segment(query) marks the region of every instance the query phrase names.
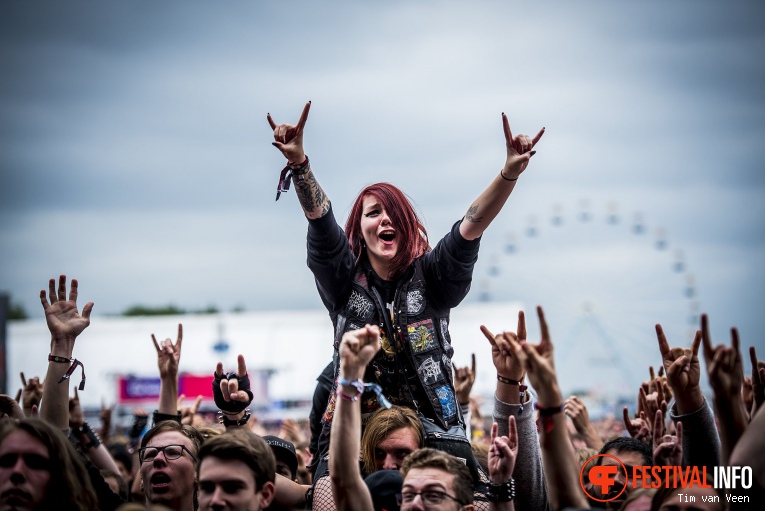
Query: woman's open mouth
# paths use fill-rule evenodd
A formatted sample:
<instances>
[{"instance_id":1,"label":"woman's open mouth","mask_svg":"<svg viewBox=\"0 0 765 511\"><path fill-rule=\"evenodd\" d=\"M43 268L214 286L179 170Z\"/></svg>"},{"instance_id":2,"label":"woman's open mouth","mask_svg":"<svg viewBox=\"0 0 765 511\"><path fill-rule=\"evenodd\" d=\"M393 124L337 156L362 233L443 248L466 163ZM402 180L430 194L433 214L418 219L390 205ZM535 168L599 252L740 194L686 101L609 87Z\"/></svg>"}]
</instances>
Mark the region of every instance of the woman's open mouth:
<instances>
[{"instance_id":1,"label":"woman's open mouth","mask_svg":"<svg viewBox=\"0 0 765 511\"><path fill-rule=\"evenodd\" d=\"M379 238L384 242L388 243L392 242L395 238L396 234L395 235L395 231L384 231L379 234Z\"/></svg>"}]
</instances>

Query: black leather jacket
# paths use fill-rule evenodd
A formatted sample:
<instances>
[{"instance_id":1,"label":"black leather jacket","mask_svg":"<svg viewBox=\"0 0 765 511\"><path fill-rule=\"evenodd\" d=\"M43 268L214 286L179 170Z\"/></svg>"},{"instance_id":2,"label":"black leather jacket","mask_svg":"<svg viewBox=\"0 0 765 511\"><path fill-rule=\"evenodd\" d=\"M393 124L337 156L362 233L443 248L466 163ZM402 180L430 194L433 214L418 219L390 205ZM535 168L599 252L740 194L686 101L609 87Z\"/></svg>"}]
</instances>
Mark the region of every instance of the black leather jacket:
<instances>
[{"instance_id":1,"label":"black leather jacket","mask_svg":"<svg viewBox=\"0 0 765 511\"><path fill-rule=\"evenodd\" d=\"M344 233L337 223L331 210L322 218L309 221L308 238L308 265L314 275L319 292L334 324L334 383L323 419L327 432L334 410L339 363L338 352L341 336L347 331L363 327L366 323L379 325L384 333L383 347L368 368L364 380L382 384L384 394L394 403L415 408L428 418L445 428L463 422L454 391L451 369L452 348L448 328L450 309L459 304L469 291L481 239L467 241L459 233L458 221L434 249L416 260L397 282L391 311L387 310L382 296L373 284L374 274L365 257L356 262ZM373 392L362 395L362 414L369 414L379 406Z\"/></svg>"}]
</instances>

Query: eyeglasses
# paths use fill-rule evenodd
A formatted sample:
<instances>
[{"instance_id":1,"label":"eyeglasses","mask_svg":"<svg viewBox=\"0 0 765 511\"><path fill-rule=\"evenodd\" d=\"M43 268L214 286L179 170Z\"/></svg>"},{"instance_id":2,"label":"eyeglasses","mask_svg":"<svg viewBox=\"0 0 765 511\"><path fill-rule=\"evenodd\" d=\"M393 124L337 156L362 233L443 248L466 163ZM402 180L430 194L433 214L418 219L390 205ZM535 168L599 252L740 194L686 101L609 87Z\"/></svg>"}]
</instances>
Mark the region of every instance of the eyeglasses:
<instances>
[{"instance_id":1,"label":"eyeglasses","mask_svg":"<svg viewBox=\"0 0 765 511\"><path fill-rule=\"evenodd\" d=\"M146 447L139 449L139 458L142 463L153 461L158 456L160 452L163 452L166 460L174 460L180 458L185 450L195 463L197 460L188 448L182 445L173 444L171 445Z\"/></svg>"},{"instance_id":2,"label":"eyeglasses","mask_svg":"<svg viewBox=\"0 0 765 511\"><path fill-rule=\"evenodd\" d=\"M445 498L452 500L463 506L465 505L456 498L444 492L428 490L430 491L416 492L404 492L397 495L397 500L400 507L403 504L412 504L417 495L421 496L423 503L427 506L436 506L443 502Z\"/></svg>"}]
</instances>

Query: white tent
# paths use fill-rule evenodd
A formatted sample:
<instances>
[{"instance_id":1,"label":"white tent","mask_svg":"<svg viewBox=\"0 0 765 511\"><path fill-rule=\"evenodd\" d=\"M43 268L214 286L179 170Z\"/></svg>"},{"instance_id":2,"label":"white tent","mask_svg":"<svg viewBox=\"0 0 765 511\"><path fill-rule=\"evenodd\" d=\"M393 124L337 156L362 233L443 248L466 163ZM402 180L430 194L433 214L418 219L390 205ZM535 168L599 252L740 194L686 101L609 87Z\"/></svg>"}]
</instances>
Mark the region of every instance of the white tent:
<instances>
[{"instance_id":1,"label":"white tent","mask_svg":"<svg viewBox=\"0 0 765 511\"><path fill-rule=\"evenodd\" d=\"M316 378L332 357L333 328L327 313L319 310L303 311L280 311L149 317L93 317L90 326L78 340L73 354L85 364L87 379L86 389L79 394L84 407L99 407L102 399L109 403L115 402L118 390L116 380L119 375L157 376L156 353L151 338L153 332L160 341L168 337L175 341L178 322L182 323L184 334L180 370L195 374L212 374L218 360L222 361L226 370L236 370L236 354L244 354L249 369L273 370L268 391L272 400L310 400L314 390ZM481 323L494 330L515 329L520 303L501 303L463 304L452 312L450 330L455 350L454 362L458 365L469 365L471 353L476 353L479 373L474 389L476 393L491 397L496 382L488 343L479 330ZM9 322L8 341L8 358L9 390L20 386L19 372L23 371L27 377L36 376L45 377L50 337L43 319ZM214 347L222 338L230 348L224 352L217 352ZM75 385L79 380L79 369L71 377Z\"/></svg>"},{"instance_id":2,"label":"white tent","mask_svg":"<svg viewBox=\"0 0 765 511\"><path fill-rule=\"evenodd\" d=\"M106 403L116 403L118 390L116 382L119 376L132 375L146 377L157 377L156 354L151 338L153 332L159 340L169 337L175 341L178 322L183 323L184 336L180 371L200 375L212 375L218 360L222 361L226 370L236 370L236 354L244 354L249 370L272 371L267 394L272 402L311 400L316 378L332 357L333 330L327 313L320 310L303 311L276 311L131 318L94 316L89 327L77 341L74 355L85 363L87 378L86 390L80 394L82 405L91 409L99 407L103 398ZM561 391L584 390L610 401L628 394L624 389L636 389L643 369L658 359L654 343L636 350L626 350L622 357L614 357L613 353L624 348L618 341L586 328L573 338L556 328L555 318L548 317L556 352L556 365ZM478 373L473 393L484 398L484 411L489 413L496 381L489 344L478 328L483 324L494 332L517 329L517 312L523 307L519 302L464 303L452 311L450 330L455 351L453 361L459 366L468 366L472 352L476 354ZM45 375L50 338L43 319L10 322L8 334L8 369L10 394L20 385L17 374L23 370L27 377ZM529 340L539 342L538 323L534 309L526 309ZM288 413L283 410L273 410L272 416L308 416L305 408ZM215 347L223 338L230 348L224 352L215 351ZM635 369L636 376L623 369L625 364ZM79 368L72 377L75 383L79 381ZM210 409L213 403L204 403Z\"/></svg>"}]
</instances>

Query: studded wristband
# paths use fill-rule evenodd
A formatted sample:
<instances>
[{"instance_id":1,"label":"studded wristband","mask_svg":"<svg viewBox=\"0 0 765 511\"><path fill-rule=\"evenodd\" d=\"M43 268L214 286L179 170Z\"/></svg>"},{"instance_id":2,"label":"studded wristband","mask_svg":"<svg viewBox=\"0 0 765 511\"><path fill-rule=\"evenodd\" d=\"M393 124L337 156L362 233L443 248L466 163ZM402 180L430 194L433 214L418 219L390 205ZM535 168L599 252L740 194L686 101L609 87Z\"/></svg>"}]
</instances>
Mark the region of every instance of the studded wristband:
<instances>
[{"instance_id":1,"label":"studded wristband","mask_svg":"<svg viewBox=\"0 0 765 511\"><path fill-rule=\"evenodd\" d=\"M219 423L224 425L226 427L239 426L243 426L247 424L251 416L250 410L246 410L244 415L238 420L233 420L226 417L225 413L221 411L218 415Z\"/></svg>"},{"instance_id":2,"label":"studded wristband","mask_svg":"<svg viewBox=\"0 0 765 511\"><path fill-rule=\"evenodd\" d=\"M506 483L489 483L488 487L487 498L490 502L496 503L513 501L515 496L515 487L513 478L510 478Z\"/></svg>"}]
</instances>

